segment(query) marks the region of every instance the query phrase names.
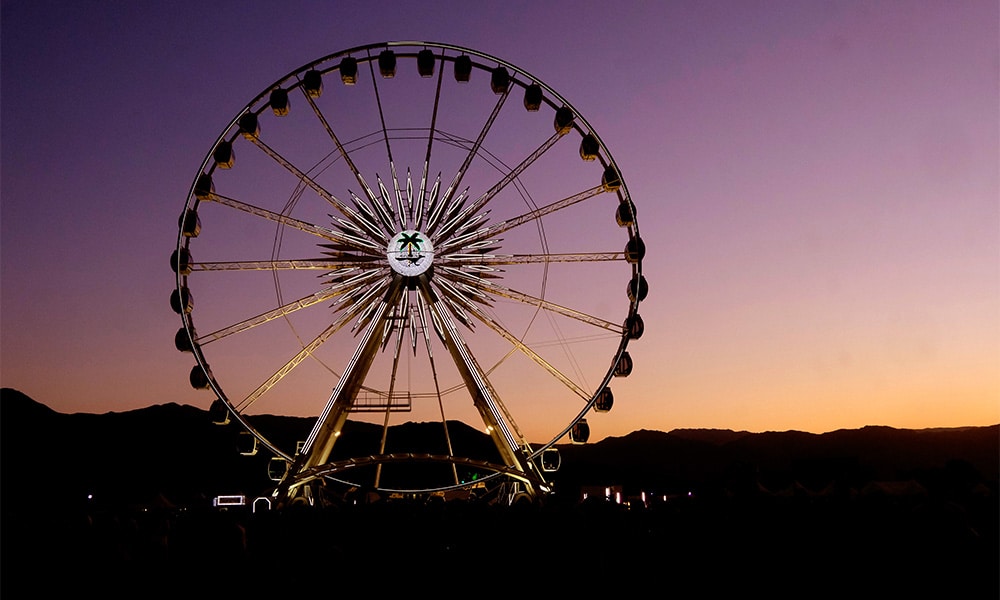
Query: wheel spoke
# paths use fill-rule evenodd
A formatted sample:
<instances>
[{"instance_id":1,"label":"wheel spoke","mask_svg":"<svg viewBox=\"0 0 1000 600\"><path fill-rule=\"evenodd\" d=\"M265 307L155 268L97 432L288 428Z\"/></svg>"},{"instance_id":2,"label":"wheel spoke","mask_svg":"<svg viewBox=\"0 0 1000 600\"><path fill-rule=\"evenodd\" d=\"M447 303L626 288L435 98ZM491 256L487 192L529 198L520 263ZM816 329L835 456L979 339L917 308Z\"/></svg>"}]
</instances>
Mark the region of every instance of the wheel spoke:
<instances>
[{"instance_id":1,"label":"wheel spoke","mask_svg":"<svg viewBox=\"0 0 1000 600\"><path fill-rule=\"evenodd\" d=\"M309 93L301 87L303 95L331 139L350 170L358 182L370 197L374 197L369 187L344 146L340 141L322 112Z\"/></svg>"},{"instance_id":2,"label":"wheel spoke","mask_svg":"<svg viewBox=\"0 0 1000 600\"><path fill-rule=\"evenodd\" d=\"M443 60L444 52L442 49L442 64L438 71L438 76L428 136L426 151L418 194L416 204L416 213L411 215L411 219L415 228L421 228L422 224L426 186L428 177L433 143L435 136L438 113L439 109L444 70L443 65Z\"/></svg>"},{"instance_id":3,"label":"wheel spoke","mask_svg":"<svg viewBox=\"0 0 1000 600\"><path fill-rule=\"evenodd\" d=\"M357 251L378 255L382 254L381 246L372 241L332 230L262 208L228 197L213 192L207 195L206 199L292 228L300 230Z\"/></svg>"},{"instance_id":4,"label":"wheel spoke","mask_svg":"<svg viewBox=\"0 0 1000 600\"><path fill-rule=\"evenodd\" d=\"M386 122L377 80L374 69L374 61L369 59L368 64L381 127L382 135L386 150L386 154L390 170L390 176L393 183L394 193L398 210L394 209L388 192L381 179L377 176L378 184L381 194L381 203L373 196L371 200L386 211L386 224L388 228L388 234L395 233L395 223L392 222L391 215L395 213L401 229L406 228L405 215L402 209L401 196L393 157L388 128ZM369 58L372 58L369 49Z\"/></svg>"},{"instance_id":5,"label":"wheel spoke","mask_svg":"<svg viewBox=\"0 0 1000 600\"><path fill-rule=\"evenodd\" d=\"M240 411L246 411L261 397L272 388L304 360L314 352L334 334L342 328L350 318L350 313L343 315L336 321L329 326L266 380L242 400L236 407Z\"/></svg>"},{"instance_id":6,"label":"wheel spoke","mask_svg":"<svg viewBox=\"0 0 1000 600\"><path fill-rule=\"evenodd\" d=\"M312 189L322 198L333 206L345 216L353 220L361 218L357 212L353 211L346 205L308 175L282 156L282 155L273 149L257 136L250 136L248 139L257 147L296 177L298 179Z\"/></svg>"},{"instance_id":7,"label":"wheel spoke","mask_svg":"<svg viewBox=\"0 0 1000 600\"><path fill-rule=\"evenodd\" d=\"M528 222L535 221L547 215L563 209L604 192L603 186L596 186L536 209L465 236L445 242L436 247L439 253L444 254L477 242L488 239Z\"/></svg>"},{"instance_id":8,"label":"wheel spoke","mask_svg":"<svg viewBox=\"0 0 1000 600\"><path fill-rule=\"evenodd\" d=\"M459 186L472 161L478 153L485 138L495 121L509 94L509 87L499 97L491 113L482 128L476 140L470 148L468 153L450 185L442 196L431 209L431 216L428 221L427 228L429 234L433 232L438 224L438 220L435 215L439 217L442 209L451 202L453 194Z\"/></svg>"},{"instance_id":9,"label":"wheel spoke","mask_svg":"<svg viewBox=\"0 0 1000 600\"><path fill-rule=\"evenodd\" d=\"M223 338L258 326L278 318L286 316L303 309L347 293L354 289L367 287L373 279L377 278L382 273L375 271L361 272L361 273L344 281L337 283L315 293L285 304L274 309L208 334L195 337L195 342L201 346Z\"/></svg>"},{"instance_id":10,"label":"wheel spoke","mask_svg":"<svg viewBox=\"0 0 1000 600\"><path fill-rule=\"evenodd\" d=\"M491 328L529 358L551 374L569 389L586 401L590 400L590 394L584 390L525 344L516 336L494 320L481 311L477 305L469 300L463 293L439 281L439 285L447 290L447 294L457 302L461 303L467 311L471 313L479 320Z\"/></svg>"},{"instance_id":11,"label":"wheel spoke","mask_svg":"<svg viewBox=\"0 0 1000 600\"><path fill-rule=\"evenodd\" d=\"M386 146L387 157L390 164L393 162L391 148L389 141L388 130L386 125L385 116L382 105L378 87L377 78L375 77L374 62L371 58L370 50L368 51L369 59L368 64L377 107L383 135L384 142Z\"/></svg>"},{"instance_id":12,"label":"wheel spoke","mask_svg":"<svg viewBox=\"0 0 1000 600\"><path fill-rule=\"evenodd\" d=\"M473 293L477 290L484 293L503 297L529 305L539 307L546 311L568 317L620 335L624 333L624 328L622 324L618 324L566 307L562 306L538 297L514 290L510 288L452 269L447 269L447 273L454 277L456 285L462 286L469 292Z\"/></svg>"},{"instance_id":13,"label":"wheel spoke","mask_svg":"<svg viewBox=\"0 0 1000 600\"><path fill-rule=\"evenodd\" d=\"M625 252L617 252L560 253L542 254L515 254L457 253L435 256L435 263L448 266L461 266L476 270L487 270L477 268L509 265L561 263L625 261Z\"/></svg>"},{"instance_id":14,"label":"wheel spoke","mask_svg":"<svg viewBox=\"0 0 1000 600\"><path fill-rule=\"evenodd\" d=\"M565 134L557 131L537 149L525 158L522 162L512 169L498 182L483 194L472 204L466 208L449 222L444 224L438 234L442 238L452 233L473 215L479 213L491 200L520 175L559 140Z\"/></svg>"},{"instance_id":15,"label":"wheel spoke","mask_svg":"<svg viewBox=\"0 0 1000 600\"><path fill-rule=\"evenodd\" d=\"M381 265L367 256L361 257L345 256L339 260L321 259L278 260L256 261L195 262L189 264L192 272L207 271L250 271L321 270L327 271L348 268L363 268L370 269Z\"/></svg>"}]
</instances>

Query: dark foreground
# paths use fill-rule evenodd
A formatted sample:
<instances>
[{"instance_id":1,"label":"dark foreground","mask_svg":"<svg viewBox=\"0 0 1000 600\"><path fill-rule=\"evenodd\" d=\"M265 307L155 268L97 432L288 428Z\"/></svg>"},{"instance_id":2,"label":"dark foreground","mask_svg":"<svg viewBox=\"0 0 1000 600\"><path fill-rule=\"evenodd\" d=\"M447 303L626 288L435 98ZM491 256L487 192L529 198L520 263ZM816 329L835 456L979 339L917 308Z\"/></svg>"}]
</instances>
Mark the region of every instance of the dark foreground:
<instances>
[{"instance_id":1,"label":"dark foreground","mask_svg":"<svg viewBox=\"0 0 1000 600\"><path fill-rule=\"evenodd\" d=\"M2 598L49 597L61 591L106 597L265 597L269 596L324 597L361 589L376 597L440 590L442 596L497 597L509 593L529 597L625 597L641 591L661 596L695 593L704 598L723 594L799 598L848 596L858 598L912 596L997 599L1000 563L996 498L992 494L955 501L926 498L843 498L678 499L638 511L603 502L561 506L521 506L502 508L454 503L431 505L396 503L253 514L235 509L96 511L56 514L28 511L19 518L4 512Z\"/></svg>"},{"instance_id":2,"label":"dark foreground","mask_svg":"<svg viewBox=\"0 0 1000 600\"><path fill-rule=\"evenodd\" d=\"M214 425L206 411L174 404L104 415L58 414L14 390L0 389L0 471L3 477L0 499L0 598L147 598L220 599L374 597L550 598L717 597L1000 599L1000 535L997 473L1000 445L999 426L924 430L869 427L818 435L795 432L750 433L712 430L643 431L586 445L567 445L554 487L560 492L542 506L492 507L453 503L437 505L377 504L254 514L234 509L222 513L210 505L215 494L272 488L265 474L270 455L243 456L234 450L241 431ZM638 511L607 503L578 503L579 489L617 485L631 498L641 490L665 490L682 495ZM309 420L274 418L292 431Z\"/></svg>"}]
</instances>

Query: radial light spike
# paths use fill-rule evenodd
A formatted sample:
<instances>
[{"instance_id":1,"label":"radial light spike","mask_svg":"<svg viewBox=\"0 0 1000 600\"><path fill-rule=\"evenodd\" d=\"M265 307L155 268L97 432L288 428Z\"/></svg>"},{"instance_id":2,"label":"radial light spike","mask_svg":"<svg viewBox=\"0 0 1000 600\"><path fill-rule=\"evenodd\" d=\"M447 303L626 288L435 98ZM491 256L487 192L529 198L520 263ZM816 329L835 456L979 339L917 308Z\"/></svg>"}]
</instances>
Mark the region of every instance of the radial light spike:
<instances>
[{"instance_id":1,"label":"radial light spike","mask_svg":"<svg viewBox=\"0 0 1000 600\"><path fill-rule=\"evenodd\" d=\"M465 189L448 208L448 214L445 216L446 222L437 234L439 238L451 236L459 227L467 222L472 216L476 210L475 206L471 206L460 211L468 198L469 187Z\"/></svg>"},{"instance_id":2,"label":"radial light spike","mask_svg":"<svg viewBox=\"0 0 1000 600\"><path fill-rule=\"evenodd\" d=\"M386 324L382 332L382 338L380 344L381 350L385 350L391 337L391 335L396 326L396 309L394 306L390 311Z\"/></svg>"},{"instance_id":3,"label":"radial light spike","mask_svg":"<svg viewBox=\"0 0 1000 600\"><path fill-rule=\"evenodd\" d=\"M438 196L441 182L441 174L439 173L431 192L428 202L428 215L425 230L431 230L440 218L444 203L443 199Z\"/></svg>"},{"instance_id":4,"label":"radial light spike","mask_svg":"<svg viewBox=\"0 0 1000 600\"><path fill-rule=\"evenodd\" d=\"M381 198L376 197L372 199L372 204L379 216L381 221L387 232L393 233L395 229L391 215L389 212L391 205L387 204L387 199L388 193L380 177L376 175L379 187L383 195Z\"/></svg>"},{"instance_id":5,"label":"radial light spike","mask_svg":"<svg viewBox=\"0 0 1000 600\"><path fill-rule=\"evenodd\" d=\"M457 216L455 216L463 207L468 197L468 188L466 188L458 197L451 201L447 202L443 216L439 218L439 222L444 220L446 225L442 225L441 230L435 235L440 239L446 236L460 223L462 218L465 213L461 213ZM435 227L428 227L429 232L434 231Z\"/></svg>"},{"instance_id":6,"label":"radial light spike","mask_svg":"<svg viewBox=\"0 0 1000 600\"><path fill-rule=\"evenodd\" d=\"M407 211L404 208L402 194L399 184L397 175L394 163L390 163L390 167L396 202L396 211L397 221L401 230L406 228Z\"/></svg>"},{"instance_id":7,"label":"radial light spike","mask_svg":"<svg viewBox=\"0 0 1000 600\"><path fill-rule=\"evenodd\" d=\"M414 222L414 215L413 211L414 207L413 198L413 187L410 168L407 168L406 181L406 205L408 218L410 222Z\"/></svg>"},{"instance_id":8,"label":"radial light spike","mask_svg":"<svg viewBox=\"0 0 1000 600\"><path fill-rule=\"evenodd\" d=\"M415 320L412 315L413 309L411 306L408 322L412 350L416 357L417 347L417 334Z\"/></svg>"},{"instance_id":9,"label":"radial light spike","mask_svg":"<svg viewBox=\"0 0 1000 600\"><path fill-rule=\"evenodd\" d=\"M384 208L391 209L392 206L389 193L380 175L376 174L376 177L381 199L383 203Z\"/></svg>"},{"instance_id":10,"label":"radial light spike","mask_svg":"<svg viewBox=\"0 0 1000 600\"><path fill-rule=\"evenodd\" d=\"M357 207L357 211L344 204L343 209L352 221L375 239L388 243L388 238L385 232L380 229L377 223L377 217L370 210L354 193L349 191L353 204ZM340 218L332 215L327 215L333 220Z\"/></svg>"},{"instance_id":11,"label":"radial light spike","mask_svg":"<svg viewBox=\"0 0 1000 600\"><path fill-rule=\"evenodd\" d=\"M429 162L425 161L416 202L414 220L414 228L419 230L422 226L421 220L422 221L424 209L426 185L427 181L428 163Z\"/></svg>"},{"instance_id":12,"label":"radial light spike","mask_svg":"<svg viewBox=\"0 0 1000 600\"><path fill-rule=\"evenodd\" d=\"M444 331L444 326L442 322L441 324L440 318L435 310L428 310L431 317L433 328L438 338L441 343L447 345L446 337Z\"/></svg>"}]
</instances>

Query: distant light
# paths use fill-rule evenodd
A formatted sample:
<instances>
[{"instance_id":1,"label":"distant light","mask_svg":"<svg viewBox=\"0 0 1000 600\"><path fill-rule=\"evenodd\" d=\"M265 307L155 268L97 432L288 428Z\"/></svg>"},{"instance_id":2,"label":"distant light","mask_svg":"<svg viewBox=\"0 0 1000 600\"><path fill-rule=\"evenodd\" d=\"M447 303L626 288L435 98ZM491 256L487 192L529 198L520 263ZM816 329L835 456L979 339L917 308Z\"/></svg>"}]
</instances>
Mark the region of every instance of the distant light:
<instances>
[{"instance_id":1,"label":"distant light","mask_svg":"<svg viewBox=\"0 0 1000 600\"><path fill-rule=\"evenodd\" d=\"M244 506L246 503L246 497L242 495L221 495L213 498L213 506L217 507L240 506Z\"/></svg>"},{"instance_id":2,"label":"distant light","mask_svg":"<svg viewBox=\"0 0 1000 600\"><path fill-rule=\"evenodd\" d=\"M269 511L271 508L271 502L269 498L265 497L257 497L252 504L252 512L257 513L259 506L261 511Z\"/></svg>"}]
</instances>

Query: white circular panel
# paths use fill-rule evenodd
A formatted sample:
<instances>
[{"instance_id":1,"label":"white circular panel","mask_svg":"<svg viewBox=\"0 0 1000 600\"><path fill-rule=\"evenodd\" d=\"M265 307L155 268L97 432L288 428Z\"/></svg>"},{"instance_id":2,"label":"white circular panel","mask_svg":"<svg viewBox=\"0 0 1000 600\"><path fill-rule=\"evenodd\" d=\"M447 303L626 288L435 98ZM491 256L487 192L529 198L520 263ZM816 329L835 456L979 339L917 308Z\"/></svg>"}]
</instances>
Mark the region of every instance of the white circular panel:
<instances>
[{"instance_id":1,"label":"white circular panel","mask_svg":"<svg viewBox=\"0 0 1000 600\"><path fill-rule=\"evenodd\" d=\"M396 234L389 243L387 249L388 262L394 271L404 276L413 277L421 275L429 269L433 261L434 249L430 239L420 231L412 230L405 230Z\"/></svg>"}]
</instances>

